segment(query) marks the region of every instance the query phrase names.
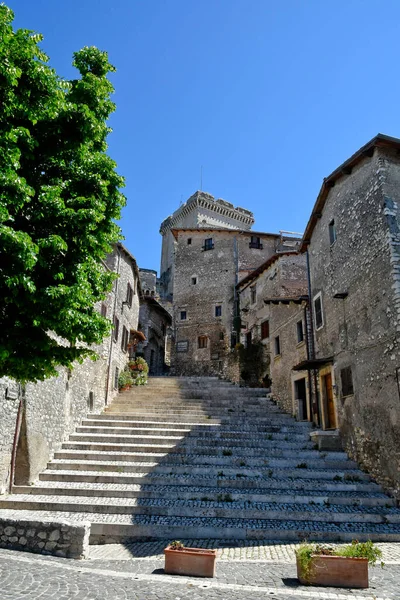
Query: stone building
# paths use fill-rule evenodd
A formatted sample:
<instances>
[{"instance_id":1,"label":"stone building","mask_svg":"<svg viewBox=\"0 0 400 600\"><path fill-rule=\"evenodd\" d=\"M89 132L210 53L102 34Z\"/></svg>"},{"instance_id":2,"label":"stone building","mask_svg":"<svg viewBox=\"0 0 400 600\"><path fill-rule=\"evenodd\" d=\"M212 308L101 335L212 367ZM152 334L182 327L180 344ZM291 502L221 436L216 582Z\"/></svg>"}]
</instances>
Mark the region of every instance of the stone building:
<instances>
[{"instance_id":1,"label":"stone building","mask_svg":"<svg viewBox=\"0 0 400 600\"><path fill-rule=\"evenodd\" d=\"M302 250L307 252L310 266L311 290L310 294L315 336L315 355L307 365L316 370L318 385L318 402L321 424L324 429L340 428L341 436L346 450L383 484L400 498L400 215L400 140L379 134L346 161L324 180L304 234Z\"/></svg>"},{"instance_id":2,"label":"stone building","mask_svg":"<svg viewBox=\"0 0 400 600\"><path fill-rule=\"evenodd\" d=\"M253 213L241 207L235 207L230 203L221 199L217 199L205 192L197 191L171 215L161 223L160 230L162 237L162 247L160 277L160 294L162 298L172 299L174 287L174 271L175 267L174 254L174 238L171 230L179 228L205 228L249 230L254 222Z\"/></svg>"},{"instance_id":3,"label":"stone building","mask_svg":"<svg viewBox=\"0 0 400 600\"><path fill-rule=\"evenodd\" d=\"M94 348L99 358L95 361L88 359L71 370L59 367L58 376L36 384L27 384L23 398L15 381L5 378L0 380L0 493L5 493L13 479L17 483L26 483L35 480L54 452L75 428L88 412L99 412L110 402L118 390L118 376L128 360L128 345L130 333L136 330L138 322L140 285L138 269L134 258L122 244L117 244L112 254L106 258L105 267L118 273L119 277L114 283L113 289L97 309L110 319L114 326L112 335L104 340L102 344Z\"/></svg>"},{"instance_id":4,"label":"stone building","mask_svg":"<svg viewBox=\"0 0 400 600\"><path fill-rule=\"evenodd\" d=\"M219 374L234 379L238 379L231 351L237 342L238 318L238 309L236 287L237 282L278 251L285 250L300 242L296 239L290 239L279 234L273 234L243 230L209 228L171 229L175 239L173 321L175 344L173 367L176 374L184 375L207 374Z\"/></svg>"},{"instance_id":5,"label":"stone building","mask_svg":"<svg viewBox=\"0 0 400 600\"><path fill-rule=\"evenodd\" d=\"M172 316L165 306L162 305L157 291L157 271L146 269L139 269L142 292L140 303L139 322L139 328L144 334L146 338L137 348L137 355L142 355L145 359L149 366L149 375L161 375L166 374L170 367L171 343L171 331Z\"/></svg>"},{"instance_id":6,"label":"stone building","mask_svg":"<svg viewBox=\"0 0 400 600\"><path fill-rule=\"evenodd\" d=\"M307 270L305 256L296 252L283 252L275 254L237 284L241 318L241 342L244 347L243 354L259 343L263 348L263 370L261 374L267 387L271 387L272 396L286 411L297 415L300 420L312 420L308 379L307 372L301 371L291 374L293 366L308 358L308 295ZM259 369L258 365L254 365L254 369ZM246 373L241 372L242 378Z\"/></svg>"}]
</instances>

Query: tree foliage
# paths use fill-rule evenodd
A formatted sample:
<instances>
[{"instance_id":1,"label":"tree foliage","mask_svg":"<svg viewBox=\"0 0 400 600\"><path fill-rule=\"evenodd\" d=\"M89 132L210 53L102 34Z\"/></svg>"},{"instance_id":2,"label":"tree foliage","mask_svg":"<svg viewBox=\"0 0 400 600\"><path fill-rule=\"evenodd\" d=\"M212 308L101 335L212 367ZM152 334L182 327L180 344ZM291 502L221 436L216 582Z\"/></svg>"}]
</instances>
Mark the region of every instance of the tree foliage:
<instances>
[{"instance_id":1,"label":"tree foliage","mask_svg":"<svg viewBox=\"0 0 400 600\"><path fill-rule=\"evenodd\" d=\"M73 362L94 354L88 345L99 343L109 331L110 325L95 308L95 303L104 298L112 283L113 276L103 268L102 261L120 236L120 231L115 222L126 200L119 190L124 180L116 171L116 164L107 154L108 117L116 107L110 99L113 88L107 76L115 68L109 63L107 54L93 47L86 47L74 54L73 64L80 73L80 78L66 82L49 66L47 57L39 47L42 36L27 30L12 30L13 12L2 3L0 7L0 349L0 376L8 375L22 382L41 380L55 374L57 365L71 367Z\"/></svg>"}]
</instances>

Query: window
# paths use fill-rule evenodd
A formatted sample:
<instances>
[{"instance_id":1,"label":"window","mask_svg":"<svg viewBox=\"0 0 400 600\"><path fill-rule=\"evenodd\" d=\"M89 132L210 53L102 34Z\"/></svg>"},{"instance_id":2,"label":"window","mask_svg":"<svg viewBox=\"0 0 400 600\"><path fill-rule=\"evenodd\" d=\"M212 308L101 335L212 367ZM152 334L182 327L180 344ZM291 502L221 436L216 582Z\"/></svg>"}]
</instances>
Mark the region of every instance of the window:
<instances>
[{"instance_id":1,"label":"window","mask_svg":"<svg viewBox=\"0 0 400 600\"><path fill-rule=\"evenodd\" d=\"M329 233L330 245L334 244L337 238L335 223L335 222L333 219L329 224Z\"/></svg>"},{"instance_id":2,"label":"window","mask_svg":"<svg viewBox=\"0 0 400 600\"><path fill-rule=\"evenodd\" d=\"M218 305L219 306L215 306L215 317L221 317L222 315L222 306Z\"/></svg>"},{"instance_id":3,"label":"window","mask_svg":"<svg viewBox=\"0 0 400 600\"><path fill-rule=\"evenodd\" d=\"M317 330L323 327L324 323L323 318L322 301L321 292L314 297L314 308L315 322L316 328Z\"/></svg>"},{"instance_id":4,"label":"window","mask_svg":"<svg viewBox=\"0 0 400 600\"><path fill-rule=\"evenodd\" d=\"M122 351L127 352L129 334L127 328L124 326L123 325L121 343L121 347Z\"/></svg>"},{"instance_id":5,"label":"window","mask_svg":"<svg viewBox=\"0 0 400 600\"><path fill-rule=\"evenodd\" d=\"M354 393L353 383L352 376L352 370L350 366L341 369L341 371L342 397L353 395Z\"/></svg>"},{"instance_id":6,"label":"window","mask_svg":"<svg viewBox=\"0 0 400 600\"><path fill-rule=\"evenodd\" d=\"M118 384L119 372L119 368L117 367L115 368L114 377L114 389L118 389Z\"/></svg>"},{"instance_id":7,"label":"window","mask_svg":"<svg viewBox=\"0 0 400 600\"><path fill-rule=\"evenodd\" d=\"M185 311L180 311L180 320L182 321L187 319L187 312Z\"/></svg>"},{"instance_id":8,"label":"window","mask_svg":"<svg viewBox=\"0 0 400 600\"><path fill-rule=\"evenodd\" d=\"M129 282L127 285L127 286L126 304L127 304L129 308L132 306L133 294L133 289Z\"/></svg>"},{"instance_id":9,"label":"window","mask_svg":"<svg viewBox=\"0 0 400 600\"><path fill-rule=\"evenodd\" d=\"M267 320L261 323L261 338L264 339L269 338L269 320Z\"/></svg>"},{"instance_id":10,"label":"window","mask_svg":"<svg viewBox=\"0 0 400 600\"><path fill-rule=\"evenodd\" d=\"M107 315L107 305L104 303L101 304L101 308L100 312L102 317L106 317Z\"/></svg>"},{"instance_id":11,"label":"window","mask_svg":"<svg viewBox=\"0 0 400 600\"><path fill-rule=\"evenodd\" d=\"M209 239L205 239L204 244L203 251L211 250L215 247L214 246L212 238L207 238Z\"/></svg>"},{"instance_id":12,"label":"window","mask_svg":"<svg viewBox=\"0 0 400 600\"><path fill-rule=\"evenodd\" d=\"M197 277L192 277L191 280L193 285L196 285L197 283Z\"/></svg>"},{"instance_id":13,"label":"window","mask_svg":"<svg viewBox=\"0 0 400 600\"><path fill-rule=\"evenodd\" d=\"M296 325L297 331L297 342L300 343L304 341L304 337L303 322L301 319L300 321L298 321Z\"/></svg>"},{"instance_id":14,"label":"window","mask_svg":"<svg viewBox=\"0 0 400 600\"><path fill-rule=\"evenodd\" d=\"M277 335L274 340L275 352L275 356L277 356L281 354L280 339L279 335L278 337Z\"/></svg>"},{"instance_id":15,"label":"window","mask_svg":"<svg viewBox=\"0 0 400 600\"><path fill-rule=\"evenodd\" d=\"M249 244L249 248L263 249L263 245L262 245L260 237L255 236L251 236L251 240Z\"/></svg>"},{"instance_id":16,"label":"window","mask_svg":"<svg viewBox=\"0 0 400 600\"><path fill-rule=\"evenodd\" d=\"M119 327L119 320L115 315L114 318L113 324L114 332L114 341L116 342L118 341Z\"/></svg>"},{"instance_id":17,"label":"window","mask_svg":"<svg viewBox=\"0 0 400 600\"><path fill-rule=\"evenodd\" d=\"M187 240L187 244L190 245L191 245L192 241L192 238L188 238Z\"/></svg>"},{"instance_id":18,"label":"window","mask_svg":"<svg viewBox=\"0 0 400 600\"><path fill-rule=\"evenodd\" d=\"M251 302L252 304L256 303L257 296L256 291L256 286L254 286L250 288L251 298Z\"/></svg>"},{"instance_id":19,"label":"window","mask_svg":"<svg viewBox=\"0 0 400 600\"><path fill-rule=\"evenodd\" d=\"M207 348L208 343L208 339L207 336L199 336L198 339L198 349Z\"/></svg>"},{"instance_id":20,"label":"window","mask_svg":"<svg viewBox=\"0 0 400 600\"><path fill-rule=\"evenodd\" d=\"M250 331L246 333L246 347L249 348L251 346L252 342L252 332Z\"/></svg>"}]
</instances>

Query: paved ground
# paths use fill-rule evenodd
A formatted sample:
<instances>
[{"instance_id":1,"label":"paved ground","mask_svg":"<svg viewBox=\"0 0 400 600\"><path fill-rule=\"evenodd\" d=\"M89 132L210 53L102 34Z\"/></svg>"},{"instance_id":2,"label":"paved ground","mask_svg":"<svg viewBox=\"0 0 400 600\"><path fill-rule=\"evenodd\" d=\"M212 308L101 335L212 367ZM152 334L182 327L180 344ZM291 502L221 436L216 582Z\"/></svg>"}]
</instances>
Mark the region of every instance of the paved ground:
<instances>
[{"instance_id":1,"label":"paved ground","mask_svg":"<svg viewBox=\"0 0 400 600\"><path fill-rule=\"evenodd\" d=\"M240 547L220 549L216 579L204 579L168 576L163 573L162 543L114 545L91 548L91 559L84 561L76 561L10 551L0 550L0 600L207 600L264 600L268 598L274 600L400 600L400 544L382 544L386 568L370 568L370 588L366 590L354 590L327 588L311 588L298 585L293 555L295 546L291 544L244 544Z\"/></svg>"}]
</instances>

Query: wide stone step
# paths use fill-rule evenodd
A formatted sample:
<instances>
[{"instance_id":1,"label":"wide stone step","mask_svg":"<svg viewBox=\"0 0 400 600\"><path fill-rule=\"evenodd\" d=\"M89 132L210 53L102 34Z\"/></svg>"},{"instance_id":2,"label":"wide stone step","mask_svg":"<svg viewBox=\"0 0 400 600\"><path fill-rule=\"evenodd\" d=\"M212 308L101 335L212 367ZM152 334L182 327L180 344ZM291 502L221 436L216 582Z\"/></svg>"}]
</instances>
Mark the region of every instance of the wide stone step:
<instances>
[{"instance_id":1,"label":"wide stone step","mask_svg":"<svg viewBox=\"0 0 400 600\"><path fill-rule=\"evenodd\" d=\"M166 540L191 538L196 539L275 540L297 541L306 539L310 541L339 541L347 542L353 539L391 542L400 541L400 525L391 524L335 523L326 523L311 521L299 521L292 520L284 521L245 519L235 519L192 517L175 517L128 515L112 515L84 512L79 513L50 511L38 511L22 510L19 514L21 519L32 520L41 519L86 522L91 522L91 530L90 543L119 542L130 540ZM16 514L15 510L4 510L3 518L15 518Z\"/></svg>"},{"instance_id":2,"label":"wide stone step","mask_svg":"<svg viewBox=\"0 0 400 600\"><path fill-rule=\"evenodd\" d=\"M36 496L17 494L0 501L0 509L61 511L112 514L131 514L165 516L190 517L194 514L201 517L213 518L262 519L285 521L289 518L298 521L305 521L343 523L349 522L353 523L400 524L400 510L396 508L352 506L347 505L301 504L279 504L275 503L219 501L215 502L207 500L202 501L134 498L108 498L93 496L82 496L78 499L74 496Z\"/></svg>"},{"instance_id":3,"label":"wide stone step","mask_svg":"<svg viewBox=\"0 0 400 600\"><path fill-rule=\"evenodd\" d=\"M347 494L382 493L380 488L377 484L366 479L356 483L338 475L324 479L300 478L286 477L282 470L269 471L259 475L247 475L243 472L218 472L213 474L208 471L202 474L171 472L166 473L158 472L136 472L124 473L113 471L104 472L94 471L78 471L64 470L60 469L53 470L49 469L39 475L40 482L46 481L51 482L89 483L110 484L132 484L164 486L172 486L176 485L188 487L214 487L219 489L234 488L240 490L261 489L271 491L277 489L302 492L307 491L316 491L320 493L343 492ZM387 501L392 505L392 498Z\"/></svg>"},{"instance_id":4,"label":"wide stone step","mask_svg":"<svg viewBox=\"0 0 400 600\"><path fill-rule=\"evenodd\" d=\"M267 433L261 432L257 434L246 431L234 431L223 428L215 428L211 433L210 430L203 431L199 428L189 429L163 428L115 427L111 425L107 427L87 426L78 426L76 429L77 433L70 436L71 440L85 439L80 437L83 434L89 434L93 440L100 439L95 436L105 436L110 439L131 437L137 441L154 441L166 438L176 438L192 440L196 440L196 443L205 443L209 440L214 444L220 444L220 440L240 440L240 445L246 445L247 441L251 444L252 440L257 440L261 443L267 443L279 447L282 445L289 447L293 446L312 449L315 445L309 438L308 434Z\"/></svg>"},{"instance_id":5,"label":"wide stone step","mask_svg":"<svg viewBox=\"0 0 400 600\"><path fill-rule=\"evenodd\" d=\"M220 447L231 442L240 443L240 447L254 447L270 449L284 449L309 450L314 449L314 443L310 441L305 442L304 439L298 441L289 439L282 435L281 439L277 438L273 439L264 435L245 437L239 441L237 434L229 433L226 435L213 435L212 439L208 436L198 435L189 431L181 435L169 435L168 431L160 435L151 434L147 436L148 430L142 430L146 434L139 435L131 434L125 435L126 431L122 427L119 433L112 432L105 430L101 432L85 431L80 430L90 428L77 428L78 433L70 435L70 442L99 443L111 443L126 444L131 443L146 444L184 444L185 446L204 447Z\"/></svg>"},{"instance_id":6,"label":"wide stone step","mask_svg":"<svg viewBox=\"0 0 400 600\"><path fill-rule=\"evenodd\" d=\"M138 421L153 421L165 424L166 422L173 423L179 422L185 424L196 422L206 424L208 420L212 424L236 424L239 417L220 416L219 418L209 415L205 416L197 415L192 416L189 414L175 415L168 413L162 413L158 412L150 413L140 413L136 411L121 413L116 410L114 411L110 409L105 415L106 418L114 415L119 419L128 419ZM246 425L250 430L254 426L288 426L298 430L311 430L312 426L311 423L303 421L297 422L292 419L289 414L287 417L277 417L275 418L263 416L256 418L246 418ZM101 415L96 416L101 418Z\"/></svg>"},{"instance_id":7,"label":"wide stone step","mask_svg":"<svg viewBox=\"0 0 400 600\"><path fill-rule=\"evenodd\" d=\"M203 444L191 443L183 439L159 439L157 443L130 443L129 438L119 438L119 443L92 441L72 441L63 443L62 448L69 450L112 453L113 452L129 453L166 452L170 454L213 456L229 455L234 456L243 455L248 458L262 457L267 459L274 458L296 458L304 460L318 460L328 455L315 450L309 450L298 447L292 449L283 447L253 446L249 444L239 446L215 444L202 440ZM328 452L329 460L336 460L348 461L347 455L343 452Z\"/></svg>"},{"instance_id":8,"label":"wide stone step","mask_svg":"<svg viewBox=\"0 0 400 600\"><path fill-rule=\"evenodd\" d=\"M304 470L309 469L356 469L358 464L348 459L330 459L330 452L325 459L317 454L316 458L308 458L304 460L300 452L296 458L267 457L263 458L249 456L239 447L236 456L230 448L215 450L213 454L197 454L165 452L129 452L90 450L85 451L73 450L60 450L54 454L55 459L96 460L123 461L133 462L138 461L144 462L163 461L168 460L169 464L231 466L235 464L244 467L241 463L245 460L247 466L251 467L264 466L286 468L290 467Z\"/></svg>"},{"instance_id":9,"label":"wide stone step","mask_svg":"<svg viewBox=\"0 0 400 600\"><path fill-rule=\"evenodd\" d=\"M229 476L256 477L279 477L299 479L317 479L344 480L348 482L354 482L369 481L369 476L356 470L345 470L338 468L330 470L324 468L322 464L320 469L302 469L287 467L275 467L269 466L245 467L223 464L212 465L182 464L165 461L165 463L141 461L136 462L105 460L58 459L48 463L48 468L53 469L84 471L116 471L122 473L136 472L141 473L152 473L185 474L189 476L204 475L221 476L225 475Z\"/></svg>"},{"instance_id":10,"label":"wide stone step","mask_svg":"<svg viewBox=\"0 0 400 600\"><path fill-rule=\"evenodd\" d=\"M295 492L286 489L239 489L232 487L218 487L142 484L79 483L73 482L58 482L46 481L37 486L13 486L12 494L37 495L50 495L93 496L113 498L144 498L157 499L161 497L166 499L200 501L209 500L215 502L221 501L299 504L349 505L390 507L395 505L394 499L388 499L384 493L336 491L324 494L319 490L301 491Z\"/></svg>"}]
</instances>

